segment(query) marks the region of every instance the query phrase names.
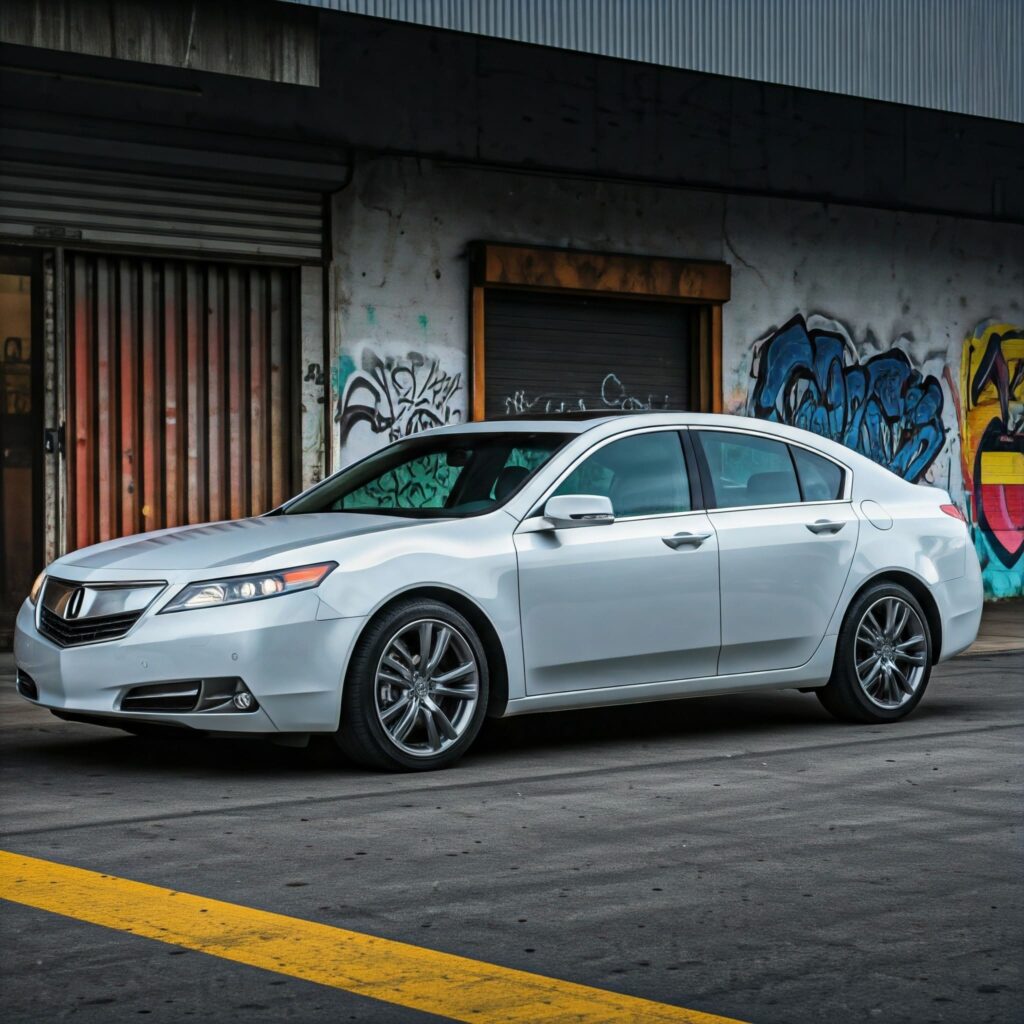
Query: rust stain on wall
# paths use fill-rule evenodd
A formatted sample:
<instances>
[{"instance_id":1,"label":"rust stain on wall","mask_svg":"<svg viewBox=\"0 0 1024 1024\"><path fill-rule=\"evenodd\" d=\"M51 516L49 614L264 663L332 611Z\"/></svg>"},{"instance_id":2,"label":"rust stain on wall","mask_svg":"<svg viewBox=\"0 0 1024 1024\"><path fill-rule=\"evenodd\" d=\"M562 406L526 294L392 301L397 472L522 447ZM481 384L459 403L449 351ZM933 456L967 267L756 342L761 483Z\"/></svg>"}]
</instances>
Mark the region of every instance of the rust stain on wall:
<instances>
[{"instance_id":1,"label":"rust stain on wall","mask_svg":"<svg viewBox=\"0 0 1024 1024\"><path fill-rule=\"evenodd\" d=\"M724 263L656 257L549 249L484 243L480 246L479 283L487 285L609 294L689 301L725 302L730 297L730 268Z\"/></svg>"},{"instance_id":2,"label":"rust stain on wall","mask_svg":"<svg viewBox=\"0 0 1024 1024\"><path fill-rule=\"evenodd\" d=\"M146 530L258 514L283 501L293 491L293 400L291 395L294 297L293 271L276 268L78 254L68 257L69 387L68 436L69 484L68 549Z\"/></svg>"}]
</instances>

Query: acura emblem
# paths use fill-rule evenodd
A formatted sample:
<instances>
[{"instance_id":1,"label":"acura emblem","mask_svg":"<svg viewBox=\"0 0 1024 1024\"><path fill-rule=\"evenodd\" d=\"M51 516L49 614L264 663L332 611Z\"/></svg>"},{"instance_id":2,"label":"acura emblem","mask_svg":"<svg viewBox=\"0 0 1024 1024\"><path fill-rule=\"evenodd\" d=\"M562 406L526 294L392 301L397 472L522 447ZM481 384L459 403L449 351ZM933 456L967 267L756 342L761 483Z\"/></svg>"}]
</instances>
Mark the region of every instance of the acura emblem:
<instances>
[{"instance_id":1,"label":"acura emblem","mask_svg":"<svg viewBox=\"0 0 1024 1024\"><path fill-rule=\"evenodd\" d=\"M66 605L64 615L65 619L73 619L77 618L81 611L85 596L85 588L79 587L74 590L70 596Z\"/></svg>"}]
</instances>

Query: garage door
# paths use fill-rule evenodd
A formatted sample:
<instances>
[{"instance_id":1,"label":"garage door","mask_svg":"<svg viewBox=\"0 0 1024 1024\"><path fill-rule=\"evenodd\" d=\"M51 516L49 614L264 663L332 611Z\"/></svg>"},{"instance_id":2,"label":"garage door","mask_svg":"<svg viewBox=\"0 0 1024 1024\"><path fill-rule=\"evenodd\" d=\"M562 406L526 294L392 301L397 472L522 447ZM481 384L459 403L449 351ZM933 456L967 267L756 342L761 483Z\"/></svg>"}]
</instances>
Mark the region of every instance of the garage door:
<instances>
[{"instance_id":1,"label":"garage door","mask_svg":"<svg viewBox=\"0 0 1024 1024\"><path fill-rule=\"evenodd\" d=\"M485 413L487 417L585 410L685 410L690 408L693 340L696 336L695 309L684 304L488 289L485 307L486 364Z\"/></svg>"},{"instance_id":2,"label":"garage door","mask_svg":"<svg viewBox=\"0 0 1024 1024\"><path fill-rule=\"evenodd\" d=\"M80 253L67 256L68 338L68 548L146 530L258 514L278 504L293 491L295 398L291 387L296 331L295 270L273 267Z\"/></svg>"}]
</instances>

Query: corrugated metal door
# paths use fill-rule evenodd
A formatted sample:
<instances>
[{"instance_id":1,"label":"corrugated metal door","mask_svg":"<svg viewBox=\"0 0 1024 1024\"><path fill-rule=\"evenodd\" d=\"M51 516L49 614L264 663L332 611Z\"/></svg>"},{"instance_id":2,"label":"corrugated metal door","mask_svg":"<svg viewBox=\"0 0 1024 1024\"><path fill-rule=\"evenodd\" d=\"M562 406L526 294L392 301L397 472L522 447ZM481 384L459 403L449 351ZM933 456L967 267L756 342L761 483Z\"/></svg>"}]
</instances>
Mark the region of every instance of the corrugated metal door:
<instances>
[{"instance_id":1,"label":"corrugated metal door","mask_svg":"<svg viewBox=\"0 0 1024 1024\"><path fill-rule=\"evenodd\" d=\"M488 289L485 306L486 372L486 417L572 410L690 409L691 346L694 336L695 307L681 304L495 289Z\"/></svg>"},{"instance_id":2,"label":"corrugated metal door","mask_svg":"<svg viewBox=\"0 0 1024 1024\"><path fill-rule=\"evenodd\" d=\"M149 529L258 514L281 502L293 488L293 346L296 341L294 271L289 269L76 253L67 258L68 336L68 549Z\"/></svg>"}]
</instances>

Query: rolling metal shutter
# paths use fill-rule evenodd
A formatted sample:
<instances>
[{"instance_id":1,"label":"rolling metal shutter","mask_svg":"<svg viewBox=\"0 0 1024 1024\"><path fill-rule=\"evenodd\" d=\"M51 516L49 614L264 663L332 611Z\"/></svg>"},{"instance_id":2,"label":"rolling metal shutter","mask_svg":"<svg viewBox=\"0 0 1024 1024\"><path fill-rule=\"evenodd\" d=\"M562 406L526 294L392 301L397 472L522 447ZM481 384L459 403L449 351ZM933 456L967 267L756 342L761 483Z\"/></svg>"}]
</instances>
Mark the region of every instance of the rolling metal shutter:
<instances>
[{"instance_id":1,"label":"rolling metal shutter","mask_svg":"<svg viewBox=\"0 0 1024 1024\"><path fill-rule=\"evenodd\" d=\"M323 203L320 193L109 171L0 162L0 236L22 241L80 246L101 245L127 251L153 251L221 257L263 258L319 264L323 257Z\"/></svg>"},{"instance_id":2,"label":"rolling metal shutter","mask_svg":"<svg viewBox=\"0 0 1024 1024\"><path fill-rule=\"evenodd\" d=\"M68 549L141 531L261 513L282 502L294 489L295 356L297 271L274 267L76 253L67 256L68 348L68 417L66 445L69 481Z\"/></svg>"},{"instance_id":3,"label":"rolling metal shutter","mask_svg":"<svg viewBox=\"0 0 1024 1024\"><path fill-rule=\"evenodd\" d=\"M485 305L486 370L485 399L486 417L573 410L667 409L682 410L690 409L691 343L696 336L694 307L680 304L487 289Z\"/></svg>"}]
</instances>

